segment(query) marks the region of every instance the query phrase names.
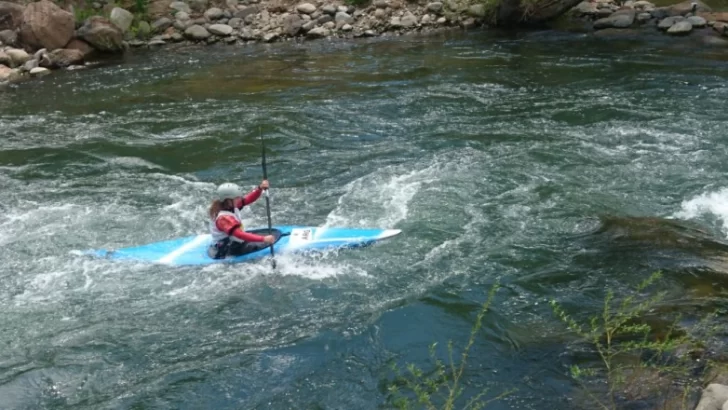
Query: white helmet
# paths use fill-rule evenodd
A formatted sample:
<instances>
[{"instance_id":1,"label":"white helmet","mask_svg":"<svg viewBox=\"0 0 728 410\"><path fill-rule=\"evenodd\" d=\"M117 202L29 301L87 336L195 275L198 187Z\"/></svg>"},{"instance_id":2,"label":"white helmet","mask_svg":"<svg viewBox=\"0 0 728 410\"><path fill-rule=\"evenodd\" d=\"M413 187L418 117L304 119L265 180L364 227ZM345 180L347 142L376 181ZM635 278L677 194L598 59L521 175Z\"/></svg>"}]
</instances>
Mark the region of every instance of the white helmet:
<instances>
[{"instance_id":1,"label":"white helmet","mask_svg":"<svg viewBox=\"0 0 728 410\"><path fill-rule=\"evenodd\" d=\"M242 189L237 185L233 183L222 183L217 189L217 196L220 201L230 198L231 199L244 195Z\"/></svg>"}]
</instances>

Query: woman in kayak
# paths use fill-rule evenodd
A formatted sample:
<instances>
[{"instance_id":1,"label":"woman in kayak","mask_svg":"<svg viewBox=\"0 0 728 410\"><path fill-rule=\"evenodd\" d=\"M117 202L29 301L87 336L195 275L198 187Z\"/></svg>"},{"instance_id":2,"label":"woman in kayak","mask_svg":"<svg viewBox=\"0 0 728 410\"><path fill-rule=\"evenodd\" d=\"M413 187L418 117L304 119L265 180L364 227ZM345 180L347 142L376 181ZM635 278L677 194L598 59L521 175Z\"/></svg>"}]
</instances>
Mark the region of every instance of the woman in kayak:
<instances>
[{"instance_id":1,"label":"woman in kayak","mask_svg":"<svg viewBox=\"0 0 728 410\"><path fill-rule=\"evenodd\" d=\"M245 206L255 202L269 185L267 180L263 180L261 184L243 197L243 191L239 186L233 183L223 183L217 189L217 197L212 203L209 210L209 215L211 219L210 229L214 243L209 250L209 256L215 259L221 259L227 256L237 256L262 247L256 246L252 250L248 243L253 242L271 244L275 242L275 237L271 235L262 236L244 231L240 212Z\"/></svg>"}]
</instances>

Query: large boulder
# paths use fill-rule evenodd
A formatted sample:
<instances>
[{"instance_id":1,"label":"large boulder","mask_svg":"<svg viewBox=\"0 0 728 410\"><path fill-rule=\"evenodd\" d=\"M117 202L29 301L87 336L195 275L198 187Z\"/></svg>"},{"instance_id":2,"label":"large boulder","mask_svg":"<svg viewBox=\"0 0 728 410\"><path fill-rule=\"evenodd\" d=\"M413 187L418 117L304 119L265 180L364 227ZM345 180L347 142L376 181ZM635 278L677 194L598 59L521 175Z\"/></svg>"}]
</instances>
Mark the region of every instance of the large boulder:
<instances>
[{"instance_id":1,"label":"large boulder","mask_svg":"<svg viewBox=\"0 0 728 410\"><path fill-rule=\"evenodd\" d=\"M15 30L19 28L23 20L23 13L24 9L21 5L4 1L0 1L0 31L7 30Z\"/></svg>"},{"instance_id":2,"label":"large boulder","mask_svg":"<svg viewBox=\"0 0 728 410\"><path fill-rule=\"evenodd\" d=\"M83 26L78 29L78 37L84 40L91 45L97 50L104 52L121 52L126 48L123 39L123 34L120 28L115 25L105 18L100 16L93 16L85 21Z\"/></svg>"},{"instance_id":3,"label":"large boulder","mask_svg":"<svg viewBox=\"0 0 728 410\"><path fill-rule=\"evenodd\" d=\"M538 0L526 2L521 0L501 0L498 5L495 11L495 24L501 26L518 26L537 25L555 19L579 4L582 0Z\"/></svg>"},{"instance_id":4,"label":"large boulder","mask_svg":"<svg viewBox=\"0 0 728 410\"><path fill-rule=\"evenodd\" d=\"M35 49L45 48L51 50L62 48L72 37L74 33L74 17L71 13L64 10L47 0L42 0L28 4L23 13L23 20L20 28L19 37L20 42L26 46Z\"/></svg>"},{"instance_id":5,"label":"large boulder","mask_svg":"<svg viewBox=\"0 0 728 410\"><path fill-rule=\"evenodd\" d=\"M128 11L119 7L114 7L111 12L109 18L110 22L117 26L122 32L126 32L130 27L134 19L134 15Z\"/></svg>"},{"instance_id":6,"label":"large boulder","mask_svg":"<svg viewBox=\"0 0 728 410\"><path fill-rule=\"evenodd\" d=\"M80 51L85 58L91 54L95 51L93 47L89 44L83 40L74 38L63 48L69 50L76 50Z\"/></svg>"},{"instance_id":7,"label":"large boulder","mask_svg":"<svg viewBox=\"0 0 728 410\"><path fill-rule=\"evenodd\" d=\"M73 65L82 64L84 59L84 53L77 49L58 49L48 53L44 53L40 59L39 64L41 67L52 68L66 67Z\"/></svg>"}]
</instances>

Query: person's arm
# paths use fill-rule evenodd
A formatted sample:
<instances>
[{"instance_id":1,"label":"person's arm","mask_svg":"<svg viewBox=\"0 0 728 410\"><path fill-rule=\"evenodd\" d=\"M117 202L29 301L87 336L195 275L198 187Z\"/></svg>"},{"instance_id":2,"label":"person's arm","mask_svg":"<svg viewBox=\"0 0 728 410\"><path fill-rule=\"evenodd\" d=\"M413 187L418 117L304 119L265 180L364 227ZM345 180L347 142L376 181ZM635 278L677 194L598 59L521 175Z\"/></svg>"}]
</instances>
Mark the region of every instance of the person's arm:
<instances>
[{"instance_id":1,"label":"person's arm","mask_svg":"<svg viewBox=\"0 0 728 410\"><path fill-rule=\"evenodd\" d=\"M240 229L241 224L233 217L228 214L217 219L215 223L217 228L221 231L233 236L241 240L249 242L261 242L265 241L265 237L247 232Z\"/></svg>"},{"instance_id":2,"label":"person's arm","mask_svg":"<svg viewBox=\"0 0 728 410\"><path fill-rule=\"evenodd\" d=\"M265 179L260 185L250 192L243 197L239 197L235 198L234 202L235 208L241 209L246 206L254 202L259 199L264 189L268 188L268 183Z\"/></svg>"}]
</instances>

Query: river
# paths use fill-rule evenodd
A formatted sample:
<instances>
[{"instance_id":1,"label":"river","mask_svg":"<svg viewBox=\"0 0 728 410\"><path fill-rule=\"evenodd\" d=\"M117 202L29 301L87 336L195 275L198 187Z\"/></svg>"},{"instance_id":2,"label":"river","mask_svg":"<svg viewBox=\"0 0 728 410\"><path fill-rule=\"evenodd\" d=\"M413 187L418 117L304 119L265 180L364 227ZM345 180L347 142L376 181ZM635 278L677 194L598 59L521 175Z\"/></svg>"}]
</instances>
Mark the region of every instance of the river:
<instances>
[{"instance_id":1,"label":"river","mask_svg":"<svg viewBox=\"0 0 728 410\"><path fill-rule=\"evenodd\" d=\"M428 345L465 344L479 307L496 281L502 285L474 343L466 372L466 397L487 386L494 393L515 387L518 392L487 407L498 409L571 408L575 386L569 377L568 334L547 303L554 298L579 316L599 311L607 288L620 293L662 268L670 307L697 315L725 305L728 269L724 241L728 235L728 110L728 73L724 51L662 37L601 40L580 34L543 31L508 33L478 31L425 36L247 46L183 47L173 51L141 52L86 70L62 72L0 91L0 262L0 409L132 409L243 408L370 409L386 405L391 361L429 368ZM303 257L279 257L277 270L265 263L189 268L114 262L79 256L78 250L129 246L206 231L206 211L217 183L230 180L251 188L261 180L259 135L267 139L273 224L400 228L404 233L378 246ZM244 212L247 228L267 224L263 200Z\"/></svg>"}]
</instances>

